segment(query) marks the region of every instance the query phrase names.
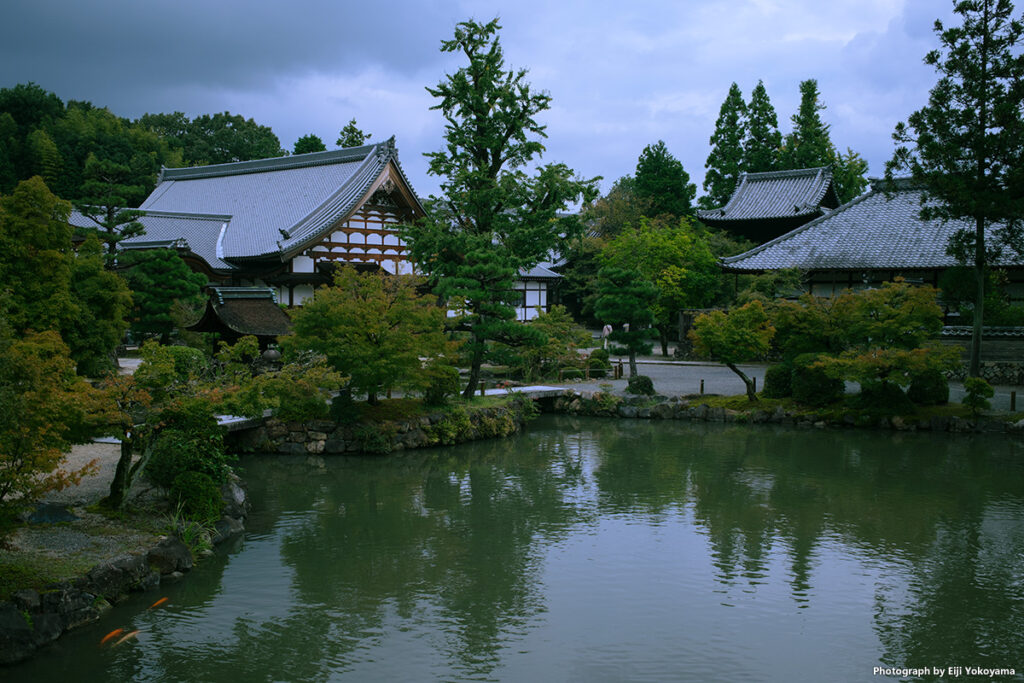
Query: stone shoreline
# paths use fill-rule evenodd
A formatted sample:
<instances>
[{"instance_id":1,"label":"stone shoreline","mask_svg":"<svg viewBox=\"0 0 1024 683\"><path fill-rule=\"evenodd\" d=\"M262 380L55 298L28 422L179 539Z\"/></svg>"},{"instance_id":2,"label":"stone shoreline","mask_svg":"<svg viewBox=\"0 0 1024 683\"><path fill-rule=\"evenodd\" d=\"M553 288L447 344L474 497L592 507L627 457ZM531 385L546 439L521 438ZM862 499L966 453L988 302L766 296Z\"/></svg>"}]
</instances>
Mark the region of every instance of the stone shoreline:
<instances>
[{"instance_id":1,"label":"stone shoreline","mask_svg":"<svg viewBox=\"0 0 1024 683\"><path fill-rule=\"evenodd\" d=\"M569 389L561 396L545 401L544 412L582 416L762 424L774 424L806 428L864 428L903 431L965 432L988 432L995 433L1024 431L1024 420L1016 422L984 418L970 419L953 416L917 420L894 417L871 417L863 414L847 413L837 418L827 418L778 408L767 410L753 406L748 410L732 410L702 402L700 397L620 395L603 392L576 391Z\"/></svg>"},{"instance_id":2,"label":"stone shoreline","mask_svg":"<svg viewBox=\"0 0 1024 683\"><path fill-rule=\"evenodd\" d=\"M191 550L176 536L162 536L155 545L145 550L125 553L111 560L97 564L82 576L50 585L41 591L26 589L14 591L9 601L0 603L0 664L13 664L31 657L41 648L57 639L65 632L95 621L114 604L122 601L131 593L156 589L162 582L178 580L195 565ZM224 509L221 519L215 524L210 540L214 546L243 531L250 505L243 483L234 476L222 489Z\"/></svg>"}]
</instances>

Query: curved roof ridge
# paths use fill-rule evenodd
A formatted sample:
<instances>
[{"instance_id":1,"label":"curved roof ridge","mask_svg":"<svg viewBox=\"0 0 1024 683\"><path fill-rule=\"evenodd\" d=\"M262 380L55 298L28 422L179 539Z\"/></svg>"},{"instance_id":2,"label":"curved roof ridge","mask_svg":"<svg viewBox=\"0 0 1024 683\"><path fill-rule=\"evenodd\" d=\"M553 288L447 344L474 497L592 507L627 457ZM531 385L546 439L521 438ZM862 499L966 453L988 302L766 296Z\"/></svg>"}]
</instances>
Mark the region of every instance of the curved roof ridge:
<instances>
[{"instance_id":1,"label":"curved roof ridge","mask_svg":"<svg viewBox=\"0 0 1024 683\"><path fill-rule=\"evenodd\" d=\"M750 258L774 246L799 235L826 220L831 219L879 193L873 187L872 190L857 197L843 205L796 228L748 251L734 256L720 258L720 264L727 265Z\"/></svg>"},{"instance_id":2,"label":"curved roof ridge","mask_svg":"<svg viewBox=\"0 0 1024 683\"><path fill-rule=\"evenodd\" d=\"M368 144L363 146L303 154L211 165L180 168L162 168L159 180L183 180L274 171L321 165L358 161L370 155L377 147L387 146L389 142L393 145L393 138L385 142Z\"/></svg>"},{"instance_id":3,"label":"curved roof ridge","mask_svg":"<svg viewBox=\"0 0 1024 683\"><path fill-rule=\"evenodd\" d=\"M764 179L783 178L817 175L824 171L828 171L831 175L831 166L827 165L825 166L804 168L800 169L777 170L749 173L745 172L742 174L756 180Z\"/></svg>"},{"instance_id":4,"label":"curved roof ridge","mask_svg":"<svg viewBox=\"0 0 1024 683\"><path fill-rule=\"evenodd\" d=\"M396 152L393 142L395 138L390 138L390 145L382 144L376 154L367 154L359 168L353 173L352 177L321 204L299 220L287 230L288 238L279 243L279 250L283 252L301 242L311 234L315 233L326 224L332 223L363 195L377 178L388 161Z\"/></svg>"}]
</instances>

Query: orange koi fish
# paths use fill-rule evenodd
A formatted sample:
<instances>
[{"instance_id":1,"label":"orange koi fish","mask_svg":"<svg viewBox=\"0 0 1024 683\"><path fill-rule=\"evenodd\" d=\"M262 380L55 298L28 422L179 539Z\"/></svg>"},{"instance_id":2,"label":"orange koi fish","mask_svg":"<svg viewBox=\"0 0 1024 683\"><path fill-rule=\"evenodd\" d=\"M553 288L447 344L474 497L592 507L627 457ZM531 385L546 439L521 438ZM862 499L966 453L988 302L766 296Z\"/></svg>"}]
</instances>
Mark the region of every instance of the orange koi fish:
<instances>
[{"instance_id":1,"label":"orange koi fish","mask_svg":"<svg viewBox=\"0 0 1024 683\"><path fill-rule=\"evenodd\" d=\"M101 646L106 644L106 643L115 637L123 633L125 629L119 628L112 631L102 638L100 642Z\"/></svg>"},{"instance_id":2,"label":"orange koi fish","mask_svg":"<svg viewBox=\"0 0 1024 683\"><path fill-rule=\"evenodd\" d=\"M151 605L148 609L152 610L153 609L167 602L169 598L165 597L163 597Z\"/></svg>"},{"instance_id":3,"label":"orange koi fish","mask_svg":"<svg viewBox=\"0 0 1024 683\"><path fill-rule=\"evenodd\" d=\"M118 646L131 639L135 638L140 632L139 630L135 630L125 635L115 642L112 647Z\"/></svg>"}]
</instances>

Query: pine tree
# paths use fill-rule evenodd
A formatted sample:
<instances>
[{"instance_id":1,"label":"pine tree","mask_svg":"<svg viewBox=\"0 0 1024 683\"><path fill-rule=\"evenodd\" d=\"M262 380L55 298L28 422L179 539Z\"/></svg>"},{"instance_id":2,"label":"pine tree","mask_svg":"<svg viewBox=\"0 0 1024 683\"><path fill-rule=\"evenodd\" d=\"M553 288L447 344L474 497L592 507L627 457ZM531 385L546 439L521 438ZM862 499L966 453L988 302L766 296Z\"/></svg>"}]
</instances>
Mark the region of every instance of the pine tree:
<instances>
[{"instance_id":1,"label":"pine tree","mask_svg":"<svg viewBox=\"0 0 1024 683\"><path fill-rule=\"evenodd\" d=\"M1024 33L1024 18L1013 19L1014 8L1010 0L967 0L956 3L955 10L962 18L962 25L946 28L937 20L934 26L943 48L927 53L924 62L936 68L940 77L930 93L928 104L897 125L893 136L898 148L886 166L886 176L891 178L896 171L908 172L923 188L927 201L920 213L923 219L964 220L972 226L956 232L947 248L950 254L974 268L976 292L969 366L970 376L979 376L986 275L991 263L1007 248L1018 253L1024 204L1024 117L1021 106L1024 95L1024 57L1021 50ZM998 226L994 239L988 242L986 232Z\"/></svg>"},{"instance_id":2,"label":"pine tree","mask_svg":"<svg viewBox=\"0 0 1024 683\"><path fill-rule=\"evenodd\" d=\"M746 126L746 109L739 86L734 82L730 87L727 97L721 106L714 133L710 140L712 148L705 164L706 172L703 188L707 194L701 198L701 205L707 209L724 206L735 189L740 174L744 169L743 139Z\"/></svg>"},{"instance_id":3,"label":"pine tree","mask_svg":"<svg viewBox=\"0 0 1024 683\"><path fill-rule=\"evenodd\" d=\"M690 178L679 161L668 151L665 142L660 140L656 143L645 147L638 160L634 183L634 190L637 198L650 200L649 216L669 215L679 217L693 215L692 203L696 194L696 185L689 182Z\"/></svg>"},{"instance_id":4,"label":"pine tree","mask_svg":"<svg viewBox=\"0 0 1024 683\"><path fill-rule=\"evenodd\" d=\"M798 112L792 118L793 130L786 138L781 157L782 167L786 169L797 169L817 167L829 165L835 157L835 150L829 135L829 125L822 121L820 114L826 107L820 100L817 81L812 78L800 83L801 100Z\"/></svg>"},{"instance_id":5,"label":"pine tree","mask_svg":"<svg viewBox=\"0 0 1024 683\"><path fill-rule=\"evenodd\" d=\"M364 133L357 125L356 119L352 118L340 132L335 144L342 148L357 147L362 145L371 137L369 133Z\"/></svg>"},{"instance_id":6,"label":"pine tree","mask_svg":"<svg viewBox=\"0 0 1024 683\"><path fill-rule=\"evenodd\" d=\"M743 167L746 172L751 173L770 171L778 168L780 149L782 145L782 138L778 128L777 115L761 80L752 92L750 103L746 106L747 122L743 146Z\"/></svg>"}]
</instances>

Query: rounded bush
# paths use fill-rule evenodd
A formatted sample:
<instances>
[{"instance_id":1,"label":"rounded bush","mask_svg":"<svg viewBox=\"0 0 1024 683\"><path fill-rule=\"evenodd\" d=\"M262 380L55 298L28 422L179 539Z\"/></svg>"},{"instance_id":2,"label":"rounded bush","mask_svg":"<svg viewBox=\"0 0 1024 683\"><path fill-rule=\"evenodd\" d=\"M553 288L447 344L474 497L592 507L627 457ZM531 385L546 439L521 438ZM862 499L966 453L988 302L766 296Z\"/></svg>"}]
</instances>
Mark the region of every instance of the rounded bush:
<instances>
[{"instance_id":1,"label":"rounded bush","mask_svg":"<svg viewBox=\"0 0 1024 683\"><path fill-rule=\"evenodd\" d=\"M424 403L429 406L441 406L446 404L449 398L459 393L460 389L459 380L459 374L457 369L448 365L434 365L428 369L429 383L424 392L423 399Z\"/></svg>"},{"instance_id":2,"label":"rounded bush","mask_svg":"<svg viewBox=\"0 0 1024 683\"><path fill-rule=\"evenodd\" d=\"M590 351L589 358L591 361L598 360L602 361L606 365L603 367L610 367L610 355L607 349L600 348Z\"/></svg>"},{"instance_id":3,"label":"rounded bush","mask_svg":"<svg viewBox=\"0 0 1024 683\"><path fill-rule=\"evenodd\" d=\"M899 386L890 382L876 382L872 383L862 384L860 393L856 401L860 408L878 414L890 415L914 409L907 395Z\"/></svg>"},{"instance_id":4,"label":"rounded bush","mask_svg":"<svg viewBox=\"0 0 1024 683\"><path fill-rule=\"evenodd\" d=\"M792 386L791 382L793 370L792 364L787 363L780 363L769 367L765 372L763 395L768 398L784 398L792 395Z\"/></svg>"},{"instance_id":5,"label":"rounded bush","mask_svg":"<svg viewBox=\"0 0 1024 683\"><path fill-rule=\"evenodd\" d=\"M912 378L907 393L908 398L914 403L921 405L935 405L948 403L949 395L949 387L947 378L937 369L916 374Z\"/></svg>"},{"instance_id":6,"label":"rounded bush","mask_svg":"<svg viewBox=\"0 0 1024 683\"><path fill-rule=\"evenodd\" d=\"M842 380L829 377L824 370L813 366L819 358L819 354L803 354L794 358L791 376L791 387L793 399L800 403L813 407L819 407L828 405L840 399L844 394L845 386Z\"/></svg>"},{"instance_id":7,"label":"rounded bush","mask_svg":"<svg viewBox=\"0 0 1024 683\"><path fill-rule=\"evenodd\" d=\"M170 488L172 498L177 500L182 506L182 510L186 517L204 523L213 523L220 518L223 504L218 486L209 476L201 472L182 472L176 476Z\"/></svg>"},{"instance_id":8,"label":"rounded bush","mask_svg":"<svg viewBox=\"0 0 1024 683\"><path fill-rule=\"evenodd\" d=\"M628 378L627 389L630 394L652 395L655 393L652 378L642 375L635 375Z\"/></svg>"},{"instance_id":9,"label":"rounded bush","mask_svg":"<svg viewBox=\"0 0 1024 683\"><path fill-rule=\"evenodd\" d=\"M611 368L611 364L605 359L591 355L587 362L590 377L599 379L605 377Z\"/></svg>"},{"instance_id":10,"label":"rounded bush","mask_svg":"<svg viewBox=\"0 0 1024 683\"><path fill-rule=\"evenodd\" d=\"M175 426L166 428L157 435L149 461L146 466L145 473L148 479L154 483L165 488L170 488L179 475L188 472L199 472L209 477L217 484L224 483L234 457L225 451L222 432L211 417L212 426L205 429L185 429Z\"/></svg>"},{"instance_id":11,"label":"rounded bush","mask_svg":"<svg viewBox=\"0 0 1024 683\"><path fill-rule=\"evenodd\" d=\"M561 374L563 380L578 379L582 378L583 374L578 368L572 367L567 367L562 369Z\"/></svg>"}]
</instances>

